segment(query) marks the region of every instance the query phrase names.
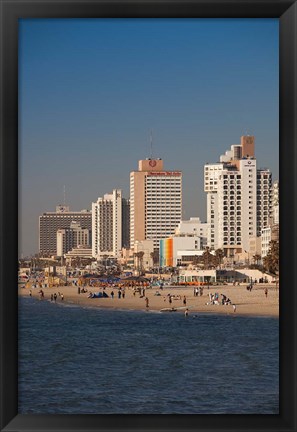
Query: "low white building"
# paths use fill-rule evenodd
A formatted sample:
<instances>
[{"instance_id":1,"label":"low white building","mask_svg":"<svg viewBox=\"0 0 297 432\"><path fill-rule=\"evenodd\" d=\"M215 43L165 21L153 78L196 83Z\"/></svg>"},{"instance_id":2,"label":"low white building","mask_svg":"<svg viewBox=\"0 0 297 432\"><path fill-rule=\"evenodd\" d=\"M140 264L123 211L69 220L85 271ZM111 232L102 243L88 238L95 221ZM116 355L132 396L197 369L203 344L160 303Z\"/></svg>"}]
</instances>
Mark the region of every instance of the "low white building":
<instances>
[{"instance_id":1,"label":"low white building","mask_svg":"<svg viewBox=\"0 0 297 432\"><path fill-rule=\"evenodd\" d=\"M71 265L72 260L79 258L82 259L91 259L92 257L92 249L87 247L81 246L78 247L73 249L64 255L65 259L66 259L66 263Z\"/></svg>"},{"instance_id":2,"label":"low white building","mask_svg":"<svg viewBox=\"0 0 297 432\"><path fill-rule=\"evenodd\" d=\"M208 283L208 282L212 283L216 282L217 278L217 270L181 270L179 274L178 279L179 283L192 284L198 283L203 284Z\"/></svg>"},{"instance_id":3,"label":"low white building","mask_svg":"<svg viewBox=\"0 0 297 432\"><path fill-rule=\"evenodd\" d=\"M159 259L160 267L176 267L178 264L178 257L180 257L180 251L187 251L189 255L196 255L196 252L201 251L203 252L201 245L201 237L193 235L177 235L169 238L160 240Z\"/></svg>"},{"instance_id":4,"label":"low white building","mask_svg":"<svg viewBox=\"0 0 297 432\"><path fill-rule=\"evenodd\" d=\"M186 235L193 235L199 237L200 237L201 248L205 248L207 245L208 232L209 228L209 224L205 222L201 222L200 218L198 217L192 217L188 220L182 220L178 225L175 231L175 235L181 236Z\"/></svg>"},{"instance_id":5,"label":"low white building","mask_svg":"<svg viewBox=\"0 0 297 432\"><path fill-rule=\"evenodd\" d=\"M261 257L263 258L267 255L270 248L270 242L274 240L278 240L279 236L279 226L280 225L276 224L262 230L261 241Z\"/></svg>"}]
</instances>

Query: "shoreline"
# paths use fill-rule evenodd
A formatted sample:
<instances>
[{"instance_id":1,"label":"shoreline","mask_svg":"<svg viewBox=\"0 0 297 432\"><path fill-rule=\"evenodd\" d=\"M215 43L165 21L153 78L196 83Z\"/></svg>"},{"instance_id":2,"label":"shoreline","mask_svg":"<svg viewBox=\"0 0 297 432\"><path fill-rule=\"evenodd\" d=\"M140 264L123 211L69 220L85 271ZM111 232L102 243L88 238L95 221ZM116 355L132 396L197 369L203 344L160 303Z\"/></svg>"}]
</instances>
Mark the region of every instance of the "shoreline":
<instances>
[{"instance_id":1,"label":"shoreline","mask_svg":"<svg viewBox=\"0 0 297 432\"><path fill-rule=\"evenodd\" d=\"M125 288L125 298L119 299L117 295L118 291L117 287L110 287L105 290L109 298L87 298L90 292L102 292L101 288L87 287L88 292L79 294L76 287L67 285L53 288L42 288L44 295L44 300L51 301L51 294L57 293L57 304L67 304L82 307L96 308L113 310L146 311L158 312L166 314L174 312L161 312L161 309L176 308L176 313L183 313L187 307L190 316L197 313L207 315L211 314L230 316L237 316L266 317L279 318L279 307L278 296L279 292L275 287L269 286L267 298L264 291L266 286L255 286L251 292L246 290L246 286L212 286L208 289L204 288L202 296L194 296L193 287L165 287L163 290L155 288L146 288L144 297L139 296L139 294L134 295L131 288ZM234 313L232 305L214 305L208 304L210 293L214 294L215 292L219 294L219 299L221 299L221 294L225 294L237 308ZM18 292L20 296L30 297L30 289L23 287L19 287ZM33 299L39 299L39 294L40 288L31 289ZM115 295L114 299L110 298L110 294L113 289ZM169 303L169 295L172 295L172 304ZM59 291L64 296L64 300L58 295ZM146 296L149 302L149 307L146 307ZM184 295L186 298L186 305L183 304ZM158 291L161 295L155 295Z\"/></svg>"}]
</instances>

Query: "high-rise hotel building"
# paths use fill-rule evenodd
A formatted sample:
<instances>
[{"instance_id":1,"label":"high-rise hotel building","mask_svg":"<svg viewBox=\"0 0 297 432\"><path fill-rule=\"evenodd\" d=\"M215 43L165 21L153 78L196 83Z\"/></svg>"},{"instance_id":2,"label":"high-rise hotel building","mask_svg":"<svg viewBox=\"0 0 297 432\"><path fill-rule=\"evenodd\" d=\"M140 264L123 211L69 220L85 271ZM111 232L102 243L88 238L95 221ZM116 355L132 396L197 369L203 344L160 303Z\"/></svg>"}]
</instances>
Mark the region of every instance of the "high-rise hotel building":
<instances>
[{"instance_id":1,"label":"high-rise hotel building","mask_svg":"<svg viewBox=\"0 0 297 432\"><path fill-rule=\"evenodd\" d=\"M122 247L129 247L129 216L130 210L129 201L122 197L122 191L115 188L111 194L105 194L103 198L98 198L97 202L92 203L92 257L99 258L105 255L119 258Z\"/></svg>"},{"instance_id":2,"label":"high-rise hotel building","mask_svg":"<svg viewBox=\"0 0 297 432\"><path fill-rule=\"evenodd\" d=\"M220 161L217 163L204 165L204 189L207 194L207 221L210 225L208 239L208 244L211 249L223 248L227 256L232 256L236 253L249 251L250 245L250 238L261 235L261 229L269 225L269 215L271 204L271 172L266 169L257 170L255 154L254 136L241 136L241 145L232 145L230 150L220 157Z\"/></svg>"},{"instance_id":3,"label":"high-rise hotel building","mask_svg":"<svg viewBox=\"0 0 297 432\"><path fill-rule=\"evenodd\" d=\"M39 253L42 255L56 255L57 251L57 231L63 229L70 229L71 223L75 221L80 224L81 228L91 231L92 223L92 219L91 212L86 210L78 211L70 211L68 206L60 205L56 207L56 212L46 212L39 216Z\"/></svg>"},{"instance_id":4,"label":"high-rise hotel building","mask_svg":"<svg viewBox=\"0 0 297 432\"><path fill-rule=\"evenodd\" d=\"M80 223L73 221L70 226L70 228L59 229L57 232L57 253L56 251L57 256L63 256L74 248L81 247L90 247L90 230L86 228L81 227Z\"/></svg>"},{"instance_id":5,"label":"high-rise hotel building","mask_svg":"<svg viewBox=\"0 0 297 432\"><path fill-rule=\"evenodd\" d=\"M135 241L150 240L154 240L154 249L159 249L159 240L174 234L175 230L182 218L182 171L165 171L163 167L163 159L147 159L145 160L140 160L138 170L130 173L130 247L133 248Z\"/></svg>"}]
</instances>

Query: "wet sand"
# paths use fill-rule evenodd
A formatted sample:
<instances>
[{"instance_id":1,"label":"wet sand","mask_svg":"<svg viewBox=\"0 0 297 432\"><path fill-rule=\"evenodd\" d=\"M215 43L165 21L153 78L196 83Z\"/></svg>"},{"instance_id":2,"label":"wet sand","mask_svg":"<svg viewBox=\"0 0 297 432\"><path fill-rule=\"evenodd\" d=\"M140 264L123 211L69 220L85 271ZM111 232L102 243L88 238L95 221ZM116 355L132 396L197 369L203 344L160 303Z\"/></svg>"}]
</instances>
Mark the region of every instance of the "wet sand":
<instances>
[{"instance_id":1,"label":"wet sand","mask_svg":"<svg viewBox=\"0 0 297 432\"><path fill-rule=\"evenodd\" d=\"M115 294L114 298L87 298L90 291L95 293L102 292L102 288L87 287L88 292L79 294L76 286L65 286L50 288L43 288L45 300L50 300L51 294L60 292L65 296L63 301L59 295L57 298L57 303L68 303L86 307L92 307L137 310L146 310L159 311L164 308L177 308L179 313L184 313L185 308L189 308L189 314L196 313L212 313L229 315L229 314L279 317L279 290L270 285L259 284L253 287L251 292L246 289L246 285L234 286L229 285L225 286L216 286L204 287L202 296L194 296L194 287L166 287L162 290L157 288L146 288L145 297L141 297L137 292L134 297L132 288L125 288L125 298L119 299L117 295L118 291L117 287L110 288L106 288L105 292L110 296L112 289ZM206 305L209 301L209 293L215 294L215 292L219 293L219 300L221 301L221 294L226 295L236 307L235 313L232 305ZM24 296L29 296L29 288L19 288L19 295ZM32 297L39 298L39 287L32 290ZM172 302L170 305L168 293L172 295ZM268 287L268 294L266 298L264 289ZM149 304L147 309L145 298L147 296ZM183 303L183 296L186 296L186 306ZM159 296L155 295L157 291L162 295Z\"/></svg>"}]
</instances>

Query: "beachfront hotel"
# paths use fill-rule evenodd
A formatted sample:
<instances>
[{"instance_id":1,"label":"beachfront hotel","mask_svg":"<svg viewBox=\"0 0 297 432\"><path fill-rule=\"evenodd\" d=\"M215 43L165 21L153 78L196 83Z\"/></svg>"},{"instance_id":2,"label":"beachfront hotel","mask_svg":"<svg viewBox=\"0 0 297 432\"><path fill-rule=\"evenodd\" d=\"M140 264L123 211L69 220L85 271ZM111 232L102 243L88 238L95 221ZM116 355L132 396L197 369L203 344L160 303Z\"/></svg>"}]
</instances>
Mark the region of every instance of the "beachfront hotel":
<instances>
[{"instance_id":1,"label":"beachfront hotel","mask_svg":"<svg viewBox=\"0 0 297 432\"><path fill-rule=\"evenodd\" d=\"M162 159L154 159L150 158L139 161L138 170L130 173L130 247L133 248L136 241L149 240L153 240L155 249L159 249L159 240L168 237L173 234L182 217L182 171L170 171L164 170Z\"/></svg>"},{"instance_id":2,"label":"beachfront hotel","mask_svg":"<svg viewBox=\"0 0 297 432\"><path fill-rule=\"evenodd\" d=\"M211 249L223 248L226 256L231 257L238 253L249 252L250 248L250 239L261 235L262 229L268 227L271 210L271 172L267 169L257 169L257 162L255 156L255 137L250 135L241 137L241 144L233 145L225 154L220 156L220 161L212 164L205 164L204 169L204 190L207 194L207 221L210 226L208 238L208 244Z\"/></svg>"},{"instance_id":3,"label":"beachfront hotel","mask_svg":"<svg viewBox=\"0 0 297 432\"><path fill-rule=\"evenodd\" d=\"M70 211L69 206L63 205L58 205L55 212L46 212L39 216L39 253L44 256L49 255L57 255L57 234L58 230L66 229L70 229L71 223L74 221L80 224L81 228L91 231L92 225L92 217L91 212L86 210L76 211Z\"/></svg>"},{"instance_id":4,"label":"beachfront hotel","mask_svg":"<svg viewBox=\"0 0 297 432\"><path fill-rule=\"evenodd\" d=\"M89 247L91 234L87 228L82 228L80 223L76 222L77 221L72 221L70 227L70 228L59 229L57 232L57 256L61 257L62 256L70 251L74 248L76 248L80 246Z\"/></svg>"},{"instance_id":5,"label":"beachfront hotel","mask_svg":"<svg viewBox=\"0 0 297 432\"><path fill-rule=\"evenodd\" d=\"M99 197L97 201L92 203L92 254L94 258L101 258L105 255L113 257L119 257L121 249L124 247L129 247L129 215L130 211L129 200L124 199L122 196L122 191L119 189L114 189L111 194L106 194L102 197Z\"/></svg>"}]
</instances>

